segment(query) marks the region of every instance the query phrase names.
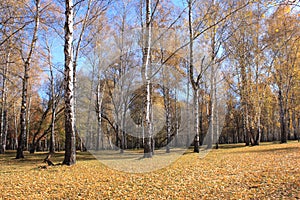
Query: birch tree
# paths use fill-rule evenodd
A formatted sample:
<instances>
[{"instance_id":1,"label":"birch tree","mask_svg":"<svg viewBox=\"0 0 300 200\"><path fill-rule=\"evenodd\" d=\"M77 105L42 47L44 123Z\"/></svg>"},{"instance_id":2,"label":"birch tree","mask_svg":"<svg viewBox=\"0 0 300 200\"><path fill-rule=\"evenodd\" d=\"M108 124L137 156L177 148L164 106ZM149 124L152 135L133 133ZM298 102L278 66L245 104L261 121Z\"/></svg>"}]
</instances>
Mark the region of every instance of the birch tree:
<instances>
[{"instance_id":1,"label":"birch tree","mask_svg":"<svg viewBox=\"0 0 300 200\"><path fill-rule=\"evenodd\" d=\"M189 41L186 46L188 46L189 50L189 76L190 82L192 86L193 92L193 98L194 106L193 110L194 114L194 130L195 134L194 143L194 152L199 152L199 144L200 146L199 137L200 133L199 104L200 88L203 81L204 73L207 71L208 67L205 63L205 56L202 56L202 59L197 63L197 67L195 66L196 64L194 57L195 52L194 51L195 42L194 41L205 33L219 25L224 22L237 13L241 11L249 5L253 1L247 1L237 4L232 4L224 5L224 12L218 18L213 21L213 23L209 23L208 17L213 9L214 1L208 3L208 7L203 11L202 11L200 16L198 15L194 18L194 13L195 5L196 1L189 0L187 1L188 9L188 21L189 37ZM202 1L197 3L203 3Z\"/></svg>"},{"instance_id":2,"label":"birch tree","mask_svg":"<svg viewBox=\"0 0 300 200\"><path fill-rule=\"evenodd\" d=\"M146 85L146 116L145 120L146 128L146 133L144 141L144 157L147 158L151 158L153 155L154 150L153 147L153 129L152 131L153 126L152 122L151 113L152 108L151 107L151 75L152 77L151 70L151 57L150 59L151 51L151 40L152 36L151 31L152 31L151 27L152 17L152 11L151 7L152 5L152 1L150 0L146 0L145 3L146 3L145 22L146 26L145 27L145 34L143 54L143 59L142 74L143 80Z\"/></svg>"},{"instance_id":3,"label":"birch tree","mask_svg":"<svg viewBox=\"0 0 300 200\"><path fill-rule=\"evenodd\" d=\"M74 69L73 62L74 64L73 55L73 45L72 47L73 39L73 30L74 22L73 20L74 14L73 0L65 0L65 4L66 8L65 13L65 35L64 40L65 38L64 51L65 60L64 69L64 75L65 97L64 95L65 103L65 154L63 164L72 165L76 163L76 148L75 127L75 121L74 117L75 113L74 106Z\"/></svg>"},{"instance_id":4,"label":"birch tree","mask_svg":"<svg viewBox=\"0 0 300 200\"><path fill-rule=\"evenodd\" d=\"M7 48L7 52L5 56L5 62L2 69L2 84L1 88L2 92L1 100L2 104L1 111L1 119L0 138L0 154L1 154L5 153L6 149L7 135L7 91L7 78L9 65L10 61L11 53L10 45L8 42Z\"/></svg>"},{"instance_id":5,"label":"birch tree","mask_svg":"<svg viewBox=\"0 0 300 200\"><path fill-rule=\"evenodd\" d=\"M96 105L95 105L97 117L97 135L96 146L96 150L99 150L104 148L104 135L102 129L102 104L105 91L105 86L101 80L101 71L100 68L98 74L97 78L96 95Z\"/></svg>"},{"instance_id":6,"label":"birch tree","mask_svg":"<svg viewBox=\"0 0 300 200\"><path fill-rule=\"evenodd\" d=\"M297 74L297 57L299 49L299 28L290 24L292 22L296 23L296 18L291 12L291 7L287 5L283 5L278 7L278 8L273 15L274 19L270 20L268 26L270 49L269 53L272 57L271 61L270 61L268 66L272 74L273 81L273 85L276 89L277 93L278 102L280 121L280 131L281 135L280 139L281 143L286 143L288 138L287 138L289 127L289 116L291 99L290 98L292 94L292 87L296 80L295 78Z\"/></svg>"},{"instance_id":7,"label":"birch tree","mask_svg":"<svg viewBox=\"0 0 300 200\"><path fill-rule=\"evenodd\" d=\"M213 27L205 34L208 40L209 46L209 58L208 65L210 69L210 95L209 93L210 99L210 107L209 122L208 139L207 148L212 148L213 143L216 143L216 149L218 145L219 130L220 128L219 112L221 112L218 106L218 101L220 101L218 93L218 85L222 84L220 80L220 73L219 73L222 62L227 56L226 52L221 52L222 47L228 38L225 33L228 26L228 22L223 22L216 26ZM222 6L220 1L212 0L210 5L211 9L210 13L208 16L208 23L214 24L222 12Z\"/></svg>"},{"instance_id":8,"label":"birch tree","mask_svg":"<svg viewBox=\"0 0 300 200\"><path fill-rule=\"evenodd\" d=\"M24 158L23 150L24 150L26 142L26 129L27 109L27 100L28 86L29 72L33 55L35 50L36 43L38 38L38 31L40 20L40 0L35 0L34 17L34 27L32 37L27 56L24 59L24 71L22 87L22 100L21 104L20 123L20 134L18 143L18 147L16 157L16 159Z\"/></svg>"},{"instance_id":9,"label":"birch tree","mask_svg":"<svg viewBox=\"0 0 300 200\"><path fill-rule=\"evenodd\" d=\"M55 90L55 84L53 64L52 59L51 48L47 40L46 42L47 60L47 64L49 65L49 69L50 89L49 99L51 106L51 126L50 124L51 129L50 138L49 153L51 154L55 153L55 126L56 110L58 102L57 95L56 97Z\"/></svg>"},{"instance_id":10,"label":"birch tree","mask_svg":"<svg viewBox=\"0 0 300 200\"><path fill-rule=\"evenodd\" d=\"M64 47L65 61L65 110L66 120L65 124L66 140L66 150L65 159L63 163L69 165L75 164L76 160L75 152L76 150L76 128L75 124L76 116L76 74L77 66L81 51L84 46L88 46L92 40L92 35L88 34L88 28L92 26L98 20L101 15L106 9L110 1L98 1L88 0L85 5L83 1L79 1L74 4L72 0L66 0L65 3L65 43ZM75 15L74 14L75 10L79 14L83 13L78 17L78 21L74 22ZM76 34L77 37L74 37L74 28L76 24L76 30L79 30ZM74 42L73 39L77 39Z\"/></svg>"},{"instance_id":11,"label":"birch tree","mask_svg":"<svg viewBox=\"0 0 300 200\"><path fill-rule=\"evenodd\" d=\"M201 81L203 74L204 70L203 69L203 62L201 63L200 70L196 75L196 78L194 75L195 71L194 60L194 42L195 36L193 24L194 23L193 16L193 7L194 1L192 0L188 0L188 19L189 39L189 68L188 72L191 85L192 85L193 93L193 103L194 123L194 130L195 134L194 141L194 152L199 153L200 139L200 132L199 125L200 127L199 108L199 92Z\"/></svg>"}]
</instances>

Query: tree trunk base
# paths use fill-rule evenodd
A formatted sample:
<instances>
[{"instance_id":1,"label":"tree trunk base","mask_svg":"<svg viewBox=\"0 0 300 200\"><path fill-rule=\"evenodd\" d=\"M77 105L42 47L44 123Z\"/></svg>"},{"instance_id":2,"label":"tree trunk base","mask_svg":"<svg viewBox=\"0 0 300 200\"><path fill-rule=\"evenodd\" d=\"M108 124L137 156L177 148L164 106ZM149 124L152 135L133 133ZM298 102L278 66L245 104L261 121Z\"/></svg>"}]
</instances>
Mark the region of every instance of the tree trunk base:
<instances>
[{"instance_id":1,"label":"tree trunk base","mask_svg":"<svg viewBox=\"0 0 300 200\"><path fill-rule=\"evenodd\" d=\"M20 159L25 157L24 156L23 150L17 149L17 152L16 159Z\"/></svg>"},{"instance_id":2,"label":"tree trunk base","mask_svg":"<svg viewBox=\"0 0 300 200\"><path fill-rule=\"evenodd\" d=\"M148 153L144 153L143 159L144 158L152 158L153 156L152 152Z\"/></svg>"},{"instance_id":3,"label":"tree trunk base","mask_svg":"<svg viewBox=\"0 0 300 200\"><path fill-rule=\"evenodd\" d=\"M167 146L166 151L166 153L170 153L170 147Z\"/></svg>"}]
</instances>

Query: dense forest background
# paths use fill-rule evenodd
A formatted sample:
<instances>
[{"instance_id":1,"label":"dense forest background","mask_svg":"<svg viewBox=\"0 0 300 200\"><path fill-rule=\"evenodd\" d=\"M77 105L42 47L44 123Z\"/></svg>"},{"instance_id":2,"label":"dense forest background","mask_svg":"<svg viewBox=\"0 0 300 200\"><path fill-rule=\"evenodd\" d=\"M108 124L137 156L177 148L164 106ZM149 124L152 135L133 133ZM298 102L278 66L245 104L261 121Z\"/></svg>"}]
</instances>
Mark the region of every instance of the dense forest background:
<instances>
[{"instance_id":1,"label":"dense forest background","mask_svg":"<svg viewBox=\"0 0 300 200\"><path fill-rule=\"evenodd\" d=\"M244 143L248 145L258 145L263 141L278 141L285 143L289 140L299 140L300 134L300 5L299 1L203 0L172 1L168 0L148 1L132 0L78 0L72 5L60 0L1 0L0 5L0 78L0 153L17 149L22 158L22 150L35 151L58 151L72 148L64 145L70 129L66 130L67 111L74 112L74 134L71 138L77 150L121 149L119 150L144 148L146 153L153 152L155 148L166 147L167 152L177 146L194 146L196 153L202 144L211 147L220 143ZM72 64L72 70L66 70L67 61ZM72 87L67 87L71 80ZM69 96L74 101L67 101ZM66 56L69 50L71 57ZM73 106L70 110L67 103Z\"/></svg>"}]
</instances>

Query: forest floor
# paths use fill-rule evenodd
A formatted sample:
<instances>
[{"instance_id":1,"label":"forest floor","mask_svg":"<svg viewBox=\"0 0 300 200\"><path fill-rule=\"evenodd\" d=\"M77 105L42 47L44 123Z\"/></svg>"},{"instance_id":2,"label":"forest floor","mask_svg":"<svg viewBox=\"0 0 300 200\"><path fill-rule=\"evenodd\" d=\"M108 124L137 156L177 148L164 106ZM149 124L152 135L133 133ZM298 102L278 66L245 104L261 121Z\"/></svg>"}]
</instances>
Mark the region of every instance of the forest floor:
<instances>
[{"instance_id":1,"label":"forest floor","mask_svg":"<svg viewBox=\"0 0 300 200\"><path fill-rule=\"evenodd\" d=\"M300 199L300 142L290 142L286 144L280 144L264 143L260 146L250 147L245 147L241 144L233 145L222 145L220 149L211 151L203 158L189 150L177 160L166 167L158 170L146 173L131 173L114 170L106 166L87 152L78 152L76 165L70 166L46 166L42 161L46 157L46 153L38 153L31 155L26 152L25 159L18 160L14 159L16 152L10 151L4 155L0 155L0 199ZM51 159L55 164L63 161L63 152L59 152Z\"/></svg>"}]
</instances>

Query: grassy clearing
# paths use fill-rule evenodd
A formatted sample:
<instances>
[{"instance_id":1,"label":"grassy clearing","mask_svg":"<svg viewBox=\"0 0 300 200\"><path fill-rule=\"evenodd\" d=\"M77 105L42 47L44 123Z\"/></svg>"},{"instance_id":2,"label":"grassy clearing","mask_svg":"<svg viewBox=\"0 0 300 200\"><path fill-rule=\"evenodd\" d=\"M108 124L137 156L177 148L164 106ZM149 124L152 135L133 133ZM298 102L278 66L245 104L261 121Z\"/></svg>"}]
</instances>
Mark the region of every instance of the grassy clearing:
<instances>
[{"instance_id":1,"label":"grassy clearing","mask_svg":"<svg viewBox=\"0 0 300 200\"><path fill-rule=\"evenodd\" d=\"M78 163L74 166L55 166L44 169L39 167L46 165L41 162L45 158L45 154L40 153L33 155L25 154L26 158L22 160L14 160L15 152L10 152L0 156L0 199L164 199L168 198L173 199L281 199L300 199L300 143L293 142L288 144L273 144L267 143L257 147L244 147L240 145L222 146L222 149L210 151L204 159L189 151L167 167L153 172L134 174L114 170L107 167L88 153L77 153ZM64 153L58 153L51 159L55 163L62 162ZM157 154L157 159L168 159ZM175 154L170 154L172 160Z\"/></svg>"}]
</instances>

